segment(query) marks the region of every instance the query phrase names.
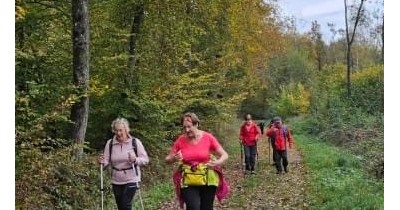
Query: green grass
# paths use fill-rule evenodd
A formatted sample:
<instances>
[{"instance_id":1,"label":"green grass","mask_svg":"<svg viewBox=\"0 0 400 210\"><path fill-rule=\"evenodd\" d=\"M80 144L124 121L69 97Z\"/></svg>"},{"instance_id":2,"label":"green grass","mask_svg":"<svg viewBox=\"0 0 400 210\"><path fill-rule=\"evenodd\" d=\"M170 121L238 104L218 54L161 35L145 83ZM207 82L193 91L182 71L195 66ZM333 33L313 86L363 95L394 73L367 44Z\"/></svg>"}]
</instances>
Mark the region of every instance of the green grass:
<instances>
[{"instance_id":1,"label":"green grass","mask_svg":"<svg viewBox=\"0 0 400 210\"><path fill-rule=\"evenodd\" d=\"M142 194L143 204L145 209L155 209L159 207L160 202L168 200L175 196L175 192L173 188L172 180L171 178L170 182L159 182L155 184L146 191L141 192ZM140 197L139 196L139 191L137 191L134 200L134 209L141 209Z\"/></svg>"},{"instance_id":2,"label":"green grass","mask_svg":"<svg viewBox=\"0 0 400 210\"><path fill-rule=\"evenodd\" d=\"M296 135L296 143L302 154L309 173L310 190L311 206L315 209L384 209L384 188L383 183L368 176L362 169L360 161L353 155L346 151L340 150L338 148L328 145L306 136Z\"/></svg>"}]
</instances>

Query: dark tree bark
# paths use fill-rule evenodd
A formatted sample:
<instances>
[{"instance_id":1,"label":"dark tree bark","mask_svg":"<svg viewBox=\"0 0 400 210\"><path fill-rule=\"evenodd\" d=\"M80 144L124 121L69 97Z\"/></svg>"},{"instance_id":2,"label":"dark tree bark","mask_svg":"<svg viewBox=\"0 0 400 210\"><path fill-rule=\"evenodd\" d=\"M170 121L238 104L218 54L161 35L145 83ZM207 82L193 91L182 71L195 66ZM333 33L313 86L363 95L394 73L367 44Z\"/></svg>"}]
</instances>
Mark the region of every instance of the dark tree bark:
<instances>
[{"instance_id":1,"label":"dark tree bark","mask_svg":"<svg viewBox=\"0 0 400 210\"><path fill-rule=\"evenodd\" d=\"M72 25L73 23L72 32L73 56L73 83L76 88L79 97L78 101L74 103L71 109L71 115L70 117L73 123L71 137L74 143L81 145L84 143L88 119L89 105L89 99L87 94L89 81L89 23L88 4L88 0L72 0ZM75 150L74 157L79 160L83 154L83 148L81 147Z\"/></svg>"},{"instance_id":2,"label":"dark tree bark","mask_svg":"<svg viewBox=\"0 0 400 210\"><path fill-rule=\"evenodd\" d=\"M355 17L355 21L352 33L351 34L351 39L350 37L348 23L348 9L347 0L344 0L345 10L345 16L346 36L346 41L347 45L346 52L347 74L347 92L349 99L351 96L351 74L352 68L351 49L354 39L357 26L361 17L361 10L363 6L363 2L367 0L361 0L361 2L358 8L357 13Z\"/></svg>"},{"instance_id":3,"label":"dark tree bark","mask_svg":"<svg viewBox=\"0 0 400 210\"><path fill-rule=\"evenodd\" d=\"M312 23L311 32L310 31L311 38L314 44L315 56L316 64L319 72L320 71L322 70L323 62L325 54L324 49L324 43L322 39L322 34L320 31L320 25L317 21L313 21Z\"/></svg>"},{"instance_id":4,"label":"dark tree bark","mask_svg":"<svg viewBox=\"0 0 400 210\"><path fill-rule=\"evenodd\" d=\"M381 61L383 65L384 61L384 16L382 19L382 23L381 38L382 43L381 56Z\"/></svg>"},{"instance_id":5,"label":"dark tree bark","mask_svg":"<svg viewBox=\"0 0 400 210\"><path fill-rule=\"evenodd\" d=\"M126 85L128 85L131 89L136 90L138 89L137 82L132 82L134 81L138 81L138 74L135 70L135 67L137 63L137 50L136 48L139 37L140 29L143 21L144 11L144 4L142 3L138 3L135 7L134 11L134 15L132 21L131 29L129 39L129 54L128 67L129 71L127 73L126 71L125 81L124 81Z\"/></svg>"},{"instance_id":6,"label":"dark tree bark","mask_svg":"<svg viewBox=\"0 0 400 210\"><path fill-rule=\"evenodd\" d=\"M130 54L129 63L129 68L132 70L134 68L136 61L136 46L138 38L138 35L140 31L140 26L141 26L144 13L144 6L143 4L139 4L138 6L137 4L135 11L131 29L129 47L129 56Z\"/></svg>"}]
</instances>

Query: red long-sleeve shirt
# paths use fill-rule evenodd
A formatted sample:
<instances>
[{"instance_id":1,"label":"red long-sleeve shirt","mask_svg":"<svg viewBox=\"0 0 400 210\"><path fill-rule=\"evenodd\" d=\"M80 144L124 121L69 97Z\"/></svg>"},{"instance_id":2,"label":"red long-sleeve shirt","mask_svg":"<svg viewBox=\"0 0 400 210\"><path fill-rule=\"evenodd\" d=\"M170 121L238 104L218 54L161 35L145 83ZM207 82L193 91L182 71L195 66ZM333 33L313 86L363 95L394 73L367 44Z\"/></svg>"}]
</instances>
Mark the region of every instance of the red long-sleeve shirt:
<instances>
[{"instance_id":1,"label":"red long-sleeve shirt","mask_svg":"<svg viewBox=\"0 0 400 210\"><path fill-rule=\"evenodd\" d=\"M259 138L260 133L261 133L257 125L253 122L250 123L250 125L247 125L245 121L240 128L240 131L239 138L245 146L252 146L256 144Z\"/></svg>"}]
</instances>

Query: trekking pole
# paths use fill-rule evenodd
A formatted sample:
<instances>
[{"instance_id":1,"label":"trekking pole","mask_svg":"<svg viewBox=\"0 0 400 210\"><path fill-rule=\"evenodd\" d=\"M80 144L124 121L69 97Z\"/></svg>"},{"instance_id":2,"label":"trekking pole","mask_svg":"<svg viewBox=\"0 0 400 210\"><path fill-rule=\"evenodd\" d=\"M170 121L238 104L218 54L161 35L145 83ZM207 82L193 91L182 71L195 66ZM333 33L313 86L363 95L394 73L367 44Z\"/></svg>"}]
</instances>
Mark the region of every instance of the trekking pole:
<instances>
[{"instance_id":1,"label":"trekking pole","mask_svg":"<svg viewBox=\"0 0 400 210\"><path fill-rule=\"evenodd\" d=\"M100 188L101 187L100 189L101 193L101 210L105 209L104 208L104 195L103 180L103 164L100 164L100 171L101 181L99 182L101 182L100 186L101 184Z\"/></svg>"},{"instance_id":2,"label":"trekking pole","mask_svg":"<svg viewBox=\"0 0 400 210\"><path fill-rule=\"evenodd\" d=\"M271 138L268 138L268 142L269 148L268 146L269 150L269 154L268 152L269 158L269 164L271 164Z\"/></svg>"},{"instance_id":3,"label":"trekking pole","mask_svg":"<svg viewBox=\"0 0 400 210\"><path fill-rule=\"evenodd\" d=\"M286 156L288 164L289 164L289 152L287 146L287 142L286 141L288 140L285 139L285 146Z\"/></svg>"},{"instance_id":4,"label":"trekking pole","mask_svg":"<svg viewBox=\"0 0 400 210\"><path fill-rule=\"evenodd\" d=\"M259 160L258 149L257 141L255 147L256 145L256 154L257 158L256 156L257 160L257 164Z\"/></svg>"},{"instance_id":5,"label":"trekking pole","mask_svg":"<svg viewBox=\"0 0 400 210\"><path fill-rule=\"evenodd\" d=\"M139 198L141 205L141 209L144 210L144 207L142 198L141 193L141 189L139 185L139 182L137 182L137 186L139 197ZM134 171L135 171L137 176L139 175L137 174L139 174L137 169L134 163L132 163L132 167Z\"/></svg>"},{"instance_id":6,"label":"trekking pole","mask_svg":"<svg viewBox=\"0 0 400 210\"><path fill-rule=\"evenodd\" d=\"M244 144L240 143L241 157L241 168L244 175L244 168L243 165L244 167L243 157L243 153L244 153L243 149L243 145Z\"/></svg>"},{"instance_id":7,"label":"trekking pole","mask_svg":"<svg viewBox=\"0 0 400 210\"><path fill-rule=\"evenodd\" d=\"M137 186L139 193L139 198L141 205L141 209L144 210L144 207L142 198L141 193L141 189L139 185L139 181L137 184Z\"/></svg>"}]
</instances>

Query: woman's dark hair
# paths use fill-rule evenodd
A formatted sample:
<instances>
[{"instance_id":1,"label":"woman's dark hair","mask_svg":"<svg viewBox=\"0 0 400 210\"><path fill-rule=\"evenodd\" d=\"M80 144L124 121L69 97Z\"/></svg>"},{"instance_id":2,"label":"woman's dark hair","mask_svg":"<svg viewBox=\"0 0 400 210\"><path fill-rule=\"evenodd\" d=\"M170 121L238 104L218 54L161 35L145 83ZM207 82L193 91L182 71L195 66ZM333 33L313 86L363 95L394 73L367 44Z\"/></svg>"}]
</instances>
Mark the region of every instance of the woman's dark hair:
<instances>
[{"instance_id":1,"label":"woman's dark hair","mask_svg":"<svg viewBox=\"0 0 400 210\"><path fill-rule=\"evenodd\" d=\"M196 114L191 112L187 112L189 113L185 113L181 118L181 123L182 125L184 121L187 120L191 122L192 122L193 125L195 125L199 126L200 122L200 121ZM189 119L191 120L188 120Z\"/></svg>"},{"instance_id":2,"label":"woman's dark hair","mask_svg":"<svg viewBox=\"0 0 400 210\"><path fill-rule=\"evenodd\" d=\"M282 121L281 117L277 116L273 118L271 122L273 122Z\"/></svg>"}]
</instances>

